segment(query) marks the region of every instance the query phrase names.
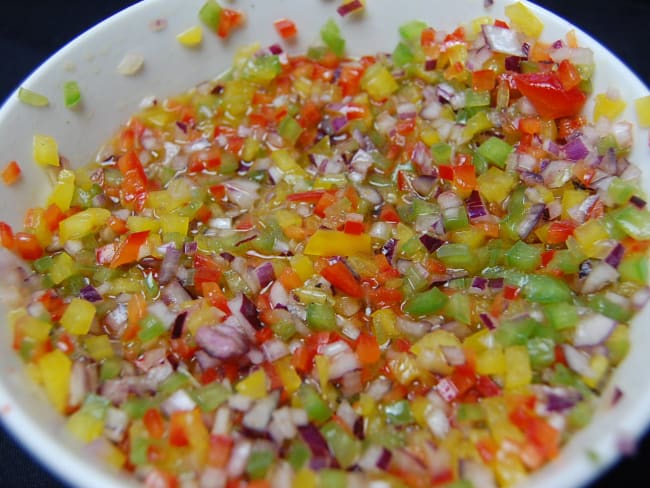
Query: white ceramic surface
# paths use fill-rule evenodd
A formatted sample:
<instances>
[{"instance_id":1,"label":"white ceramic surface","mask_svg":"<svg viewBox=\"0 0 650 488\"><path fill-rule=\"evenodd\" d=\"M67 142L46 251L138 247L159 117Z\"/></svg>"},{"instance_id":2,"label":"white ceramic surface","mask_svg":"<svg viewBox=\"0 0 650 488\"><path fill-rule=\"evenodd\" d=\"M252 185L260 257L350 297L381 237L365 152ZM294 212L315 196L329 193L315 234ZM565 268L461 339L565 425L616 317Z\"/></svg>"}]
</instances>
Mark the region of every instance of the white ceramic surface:
<instances>
[{"instance_id":1,"label":"white ceramic surface","mask_svg":"<svg viewBox=\"0 0 650 488\"><path fill-rule=\"evenodd\" d=\"M483 0L367 0L368 7L364 16L341 19L334 11L339 2L331 0L238 0L233 5L248 14L247 26L224 42L207 32L201 49L186 49L176 41L175 35L198 22L197 13L204 0L146 0L102 23L73 41L38 69L22 86L50 96L51 107L39 109L20 104L14 94L0 110L0 160L20 160L24 173L24 181L15 187L0 187L0 219L17 226L26 208L43 202L48 186L47 176L31 161L31 141L34 133L49 134L57 139L61 153L76 167L92 159L97 149L138 106L139 102L147 95L163 96L178 93L225 70L236 48L257 41L265 46L279 41L272 22L285 15L296 21L301 32L297 42L286 46L291 54L303 51L313 41L326 18L335 18L348 42L348 54L353 55L392 49L398 40L397 27L408 20L423 19L435 27L449 30L478 16L505 18L502 8L510 2L498 0L486 10ZM613 378L601 410L590 426L574 438L558 459L529 479L525 486L538 488L579 486L587 482L617 459L621 440L637 439L650 421L650 378L646 373L650 341L650 310L646 309L635 321L632 331L632 350ZM96 461L88 450L67 436L62 427L62 420L48 404L42 392L29 383L18 358L10 348L11 340L7 327L0 327L0 415L4 424L32 454L71 485L96 487L131 486L131 481ZM614 85L629 101L646 94L648 90L619 60L586 34L578 31L579 43L594 50L597 67L594 84L596 94ZM550 41L563 37L573 26L535 5L529 5L545 23L543 38ZM62 84L69 79L78 80L84 99L82 110L67 111L60 98ZM644 187L650 194L650 170L648 163L647 131L636 131L637 144L631 159L644 169ZM126 52L141 53L145 60L144 70L135 76L125 77L117 74L116 67ZM624 398L613 409L608 407L613 384L624 392ZM147 25L156 18L166 18L169 27L159 32L152 32ZM633 109L628 108L623 118L636 122ZM585 454L589 450L601 460L596 464ZM592 108L588 105L586 111L590 117Z\"/></svg>"}]
</instances>

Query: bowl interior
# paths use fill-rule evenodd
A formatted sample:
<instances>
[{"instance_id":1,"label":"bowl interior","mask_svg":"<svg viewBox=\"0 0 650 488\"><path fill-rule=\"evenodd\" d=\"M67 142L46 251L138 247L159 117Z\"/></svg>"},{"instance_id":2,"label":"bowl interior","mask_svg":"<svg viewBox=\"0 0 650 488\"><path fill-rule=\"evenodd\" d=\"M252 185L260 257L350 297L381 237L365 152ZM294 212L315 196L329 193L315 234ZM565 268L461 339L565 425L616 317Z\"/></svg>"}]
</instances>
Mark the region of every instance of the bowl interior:
<instances>
[{"instance_id":1,"label":"bowl interior","mask_svg":"<svg viewBox=\"0 0 650 488\"><path fill-rule=\"evenodd\" d=\"M58 141L60 152L76 167L93 159L97 150L137 108L143 97L154 95L160 97L181 92L202 81L213 78L227 68L237 48L258 41L263 47L279 41L272 22L280 17L289 17L297 23L300 33L297 41L283 45L291 53L302 52L317 39L320 28L327 18L335 18L348 42L348 55L392 51L398 39L397 27L408 20L423 19L435 27L447 30L480 16L505 17L503 8L510 2L499 0L486 9L482 0L409 0L407 8L393 0L368 0L368 7L363 15L341 19L335 12L336 2L313 0L306 2L299 0L240 0L234 5L248 14L247 26L225 42L207 32L200 49L185 49L175 39L176 34L198 23L197 13L204 0L148 0L118 14L79 37L54 56L24 82L23 86L50 96L51 107L42 109L25 106L13 95L0 110L0 132L10 135L0 139L0 153L5 160L15 159L21 163L25 179L17 186L0 188L0 197L5 204L0 208L0 219L17 227L26 209L43 202L49 187L47 175L31 161L31 140L35 133L51 135ZM650 329L639 326L650 321L650 310L646 310L636 318L632 333L632 351L613 377L598 415L590 425L573 439L558 459L529 479L528 487L567 487L584 483L617 458L620 439L637 438L650 420L650 383L645 373L646 357L650 348ZM67 437L60 418L47 403L43 394L30 383L16 354L12 351L9 327L0 327L0 409L3 421L28 450L63 479L75 485L84 486L92 478L94 487L127 486L132 482L97 462L92 453ZM578 31L579 43L594 50L597 69L594 81L595 94L604 91L615 85L628 101L647 94L647 88L619 60L586 34ZM549 42L563 37L573 26L535 5L528 4L545 23L543 38ZM79 82L84 98L83 106L74 112L65 108L59 95L64 82L70 79ZM134 77L119 76L115 68L126 53L141 53L145 60L144 69ZM650 193L650 170L644 160L647 156L647 145L638 142L630 158L644 169L643 186ZM149 30L149 23L158 18L167 19L168 27L159 33ZM622 399L614 408L609 406L614 384L625 393ZM631 103L622 118L636 122ZM648 134L636 129L636 141L645 141ZM595 464L587 452L595 453L600 462ZM592 106L587 106L586 112L591 118Z\"/></svg>"}]
</instances>

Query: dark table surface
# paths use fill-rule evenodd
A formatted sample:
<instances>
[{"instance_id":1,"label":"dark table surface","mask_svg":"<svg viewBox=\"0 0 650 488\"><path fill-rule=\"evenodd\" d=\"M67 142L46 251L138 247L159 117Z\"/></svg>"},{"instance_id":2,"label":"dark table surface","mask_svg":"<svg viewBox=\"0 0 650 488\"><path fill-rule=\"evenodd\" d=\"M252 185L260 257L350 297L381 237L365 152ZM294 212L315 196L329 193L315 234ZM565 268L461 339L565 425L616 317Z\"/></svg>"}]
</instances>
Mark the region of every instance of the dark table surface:
<instances>
[{"instance_id":1,"label":"dark table surface","mask_svg":"<svg viewBox=\"0 0 650 488\"><path fill-rule=\"evenodd\" d=\"M136 2L127 0L67 0L60 2L49 0L5 0L0 11L0 60L2 64L0 80L0 100L4 100L21 82L27 75L60 47L102 19ZM536 0L539 4L566 18L607 46L637 73L646 84L650 84L650 57L647 50L650 45L650 0ZM63 488L64 486L43 469L10 438L0 427L0 487L40 488ZM630 486L642 486L650 464L650 434L639 443L635 454L624 459L589 488L600 488Z\"/></svg>"}]
</instances>

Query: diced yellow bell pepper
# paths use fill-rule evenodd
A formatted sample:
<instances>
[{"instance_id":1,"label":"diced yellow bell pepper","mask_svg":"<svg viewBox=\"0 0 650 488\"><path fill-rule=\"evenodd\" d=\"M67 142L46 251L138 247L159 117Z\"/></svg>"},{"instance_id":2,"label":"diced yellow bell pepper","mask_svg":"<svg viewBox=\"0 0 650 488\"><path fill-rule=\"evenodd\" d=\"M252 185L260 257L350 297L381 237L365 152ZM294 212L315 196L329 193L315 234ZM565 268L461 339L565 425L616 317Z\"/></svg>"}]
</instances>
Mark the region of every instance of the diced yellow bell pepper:
<instances>
[{"instance_id":1,"label":"diced yellow bell pepper","mask_svg":"<svg viewBox=\"0 0 650 488\"><path fill-rule=\"evenodd\" d=\"M534 38L538 38L541 34L544 28L543 22L526 6L520 2L516 2L505 7L505 13L511 21L512 25L525 34Z\"/></svg>"},{"instance_id":2,"label":"diced yellow bell pepper","mask_svg":"<svg viewBox=\"0 0 650 488\"><path fill-rule=\"evenodd\" d=\"M427 414L431 404L425 397L420 396L416 396L410 403L411 412L415 420L420 426L424 428L428 428L427 423Z\"/></svg>"},{"instance_id":3,"label":"diced yellow bell pepper","mask_svg":"<svg viewBox=\"0 0 650 488\"><path fill-rule=\"evenodd\" d=\"M16 323L24 335L38 342L43 342L48 338L53 325L48 322L44 321L30 315L23 315Z\"/></svg>"},{"instance_id":4,"label":"diced yellow bell pepper","mask_svg":"<svg viewBox=\"0 0 650 488\"><path fill-rule=\"evenodd\" d=\"M480 229L472 227L467 228L450 232L450 241L456 243L465 244L471 248L469 249L477 249L482 246L485 241L485 233Z\"/></svg>"},{"instance_id":5,"label":"diced yellow bell pepper","mask_svg":"<svg viewBox=\"0 0 650 488\"><path fill-rule=\"evenodd\" d=\"M488 170L477 178L479 191L484 198L490 202L497 203L501 203L510 193L516 184L516 179L513 175L491 166Z\"/></svg>"},{"instance_id":6,"label":"diced yellow bell pepper","mask_svg":"<svg viewBox=\"0 0 650 488\"><path fill-rule=\"evenodd\" d=\"M585 384L591 388L597 388L600 382L605 374L609 368L609 359L605 356L601 354L597 354L592 356L590 360L590 368L593 374L589 376L582 375L581 378L585 383Z\"/></svg>"},{"instance_id":7,"label":"diced yellow bell pepper","mask_svg":"<svg viewBox=\"0 0 650 488\"><path fill-rule=\"evenodd\" d=\"M212 306L205 300L201 302L200 307L189 314L184 325L192 335L195 335L199 328L207 324L219 323L223 316L223 312Z\"/></svg>"},{"instance_id":8,"label":"diced yellow bell pepper","mask_svg":"<svg viewBox=\"0 0 650 488\"><path fill-rule=\"evenodd\" d=\"M383 100L387 98L393 93L398 90L399 86L393 76L383 64L380 63L376 63L367 68L361 80L361 85L364 90L366 90L371 97L376 100Z\"/></svg>"},{"instance_id":9,"label":"diced yellow bell pepper","mask_svg":"<svg viewBox=\"0 0 650 488\"><path fill-rule=\"evenodd\" d=\"M97 336L92 335L85 338L84 343L86 351L91 358L97 361L110 358L114 356L114 351L109 338L105 333L101 335Z\"/></svg>"},{"instance_id":10,"label":"diced yellow bell pepper","mask_svg":"<svg viewBox=\"0 0 650 488\"><path fill-rule=\"evenodd\" d=\"M72 170L64 169L60 171L54 188L48 199L48 204L56 204L62 212L66 212L70 207L74 193L75 185L75 174Z\"/></svg>"},{"instance_id":11,"label":"diced yellow bell pepper","mask_svg":"<svg viewBox=\"0 0 650 488\"><path fill-rule=\"evenodd\" d=\"M566 189L562 195L562 219L570 219L571 217L568 211L573 208L579 205L590 195L587 191L576 189Z\"/></svg>"},{"instance_id":12,"label":"diced yellow bell pepper","mask_svg":"<svg viewBox=\"0 0 650 488\"><path fill-rule=\"evenodd\" d=\"M397 318L395 312L391 309L388 308L376 310L372 315L372 320L373 328L377 341L380 345L386 343L390 338L397 337L399 334L396 325Z\"/></svg>"},{"instance_id":13,"label":"diced yellow bell pepper","mask_svg":"<svg viewBox=\"0 0 650 488\"><path fill-rule=\"evenodd\" d=\"M411 346L410 351L416 356L418 364L423 368L432 372L442 374L451 374L453 368L449 365L440 346L447 346L460 347L461 344L458 338L452 333L442 329L437 329L420 338L416 343Z\"/></svg>"},{"instance_id":14,"label":"diced yellow bell pepper","mask_svg":"<svg viewBox=\"0 0 650 488\"><path fill-rule=\"evenodd\" d=\"M178 34L177 34L176 38L180 44L186 47L196 47L200 45L202 41L203 37L203 32L201 26L195 25Z\"/></svg>"},{"instance_id":15,"label":"diced yellow bell pepper","mask_svg":"<svg viewBox=\"0 0 650 488\"><path fill-rule=\"evenodd\" d=\"M318 378L319 379L320 387L322 391L326 389L329 381L329 371L330 367L329 360L326 356L322 355L317 355L314 357L314 361Z\"/></svg>"},{"instance_id":16,"label":"diced yellow bell pepper","mask_svg":"<svg viewBox=\"0 0 650 488\"><path fill-rule=\"evenodd\" d=\"M255 85L244 80L230 80L225 83L225 87L222 96L224 110L234 117L240 117L245 114L251 104L256 89Z\"/></svg>"},{"instance_id":17,"label":"diced yellow bell pepper","mask_svg":"<svg viewBox=\"0 0 650 488\"><path fill-rule=\"evenodd\" d=\"M650 127L650 95L642 97L635 100L635 106L637 114L638 121L640 126L645 128Z\"/></svg>"},{"instance_id":18,"label":"diced yellow bell pepper","mask_svg":"<svg viewBox=\"0 0 650 488\"><path fill-rule=\"evenodd\" d=\"M279 170L286 176L300 177L303 178L307 177L307 173L297 162L285 148L271 152L271 159ZM291 178L286 181L289 181Z\"/></svg>"},{"instance_id":19,"label":"diced yellow bell pepper","mask_svg":"<svg viewBox=\"0 0 650 488\"><path fill-rule=\"evenodd\" d=\"M268 380L264 369L258 369L239 382L235 388L238 393L254 399L261 399L267 395L267 388Z\"/></svg>"},{"instance_id":20,"label":"diced yellow bell pepper","mask_svg":"<svg viewBox=\"0 0 650 488\"><path fill-rule=\"evenodd\" d=\"M421 130L420 135L421 141L428 146L438 143L441 141L440 135L436 129L430 127L426 127Z\"/></svg>"},{"instance_id":21,"label":"diced yellow bell pepper","mask_svg":"<svg viewBox=\"0 0 650 488\"><path fill-rule=\"evenodd\" d=\"M318 484L318 478L315 472L309 469L305 468L297 472L294 477L292 484L292 488L317 488Z\"/></svg>"},{"instance_id":22,"label":"diced yellow bell pepper","mask_svg":"<svg viewBox=\"0 0 650 488\"><path fill-rule=\"evenodd\" d=\"M577 227L574 231L574 237L583 253L588 257L596 257L600 254L602 241L609 239L609 234L605 226L598 221L592 219Z\"/></svg>"},{"instance_id":23,"label":"diced yellow bell pepper","mask_svg":"<svg viewBox=\"0 0 650 488\"><path fill-rule=\"evenodd\" d=\"M73 436L85 443L89 443L97 439L102 435L104 428L104 421L82 410L79 410L69 417L66 423L67 428Z\"/></svg>"},{"instance_id":24,"label":"diced yellow bell pepper","mask_svg":"<svg viewBox=\"0 0 650 488\"><path fill-rule=\"evenodd\" d=\"M291 257L290 262L292 268L298 275L303 282L312 277L314 273L313 264L310 258L304 255L298 255Z\"/></svg>"},{"instance_id":25,"label":"diced yellow bell pepper","mask_svg":"<svg viewBox=\"0 0 650 488\"><path fill-rule=\"evenodd\" d=\"M526 469L519 458L515 453L500 453L494 465L494 468L497 480L500 486L508 487L518 485L524 481L527 477Z\"/></svg>"},{"instance_id":26,"label":"diced yellow bell pepper","mask_svg":"<svg viewBox=\"0 0 650 488\"><path fill-rule=\"evenodd\" d=\"M622 114L626 107L625 101L621 99L612 99L606 94L598 94L595 98L594 113L593 117L594 121L598 121L603 116L612 121L614 120Z\"/></svg>"},{"instance_id":27,"label":"diced yellow bell pepper","mask_svg":"<svg viewBox=\"0 0 650 488\"><path fill-rule=\"evenodd\" d=\"M470 118L467 122L463 132L463 136L465 140L469 140L477 134L493 127L493 123L489 118L486 111L480 111Z\"/></svg>"},{"instance_id":28,"label":"diced yellow bell pepper","mask_svg":"<svg viewBox=\"0 0 650 488\"><path fill-rule=\"evenodd\" d=\"M118 448L110 442L106 442L104 445L104 450L102 453L102 458L111 466L118 469L122 468L126 462L126 457L124 453Z\"/></svg>"},{"instance_id":29,"label":"diced yellow bell pepper","mask_svg":"<svg viewBox=\"0 0 650 488\"><path fill-rule=\"evenodd\" d=\"M488 328L482 329L466 338L463 343L464 347L466 347L478 353L480 353L495 346L495 340L494 336Z\"/></svg>"},{"instance_id":30,"label":"diced yellow bell pepper","mask_svg":"<svg viewBox=\"0 0 650 488\"><path fill-rule=\"evenodd\" d=\"M524 441L524 436L520 430L513 424L509 421L509 413L503 397L490 397L481 400L481 405L485 412L488 426L495 441L500 444L507 439L515 442Z\"/></svg>"},{"instance_id":31,"label":"diced yellow bell pepper","mask_svg":"<svg viewBox=\"0 0 650 488\"><path fill-rule=\"evenodd\" d=\"M291 364L289 358L285 358L276 363L276 370L280 378L287 393L291 395L298 390L302 383L302 379L297 373L295 369Z\"/></svg>"},{"instance_id":32,"label":"diced yellow bell pepper","mask_svg":"<svg viewBox=\"0 0 650 488\"><path fill-rule=\"evenodd\" d=\"M355 235L333 230L319 229L312 235L304 249L304 254L318 256L350 256L358 254L372 254L372 249L371 238L369 234L363 234Z\"/></svg>"},{"instance_id":33,"label":"diced yellow bell pepper","mask_svg":"<svg viewBox=\"0 0 650 488\"><path fill-rule=\"evenodd\" d=\"M63 243L75 239L80 239L96 231L105 224L111 215L109 210L101 208L90 208L71 216L63 220L59 223L59 232L60 238Z\"/></svg>"},{"instance_id":34,"label":"diced yellow bell pepper","mask_svg":"<svg viewBox=\"0 0 650 488\"><path fill-rule=\"evenodd\" d=\"M87 334L91 326L97 310L93 304L80 298L73 298L69 305L67 307L60 321L62 326L71 334L76 335L80 335Z\"/></svg>"},{"instance_id":35,"label":"diced yellow bell pepper","mask_svg":"<svg viewBox=\"0 0 650 488\"><path fill-rule=\"evenodd\" d=\"M172 215L166 215L161 218L161 226L163 233L176 233L180 234L184 236L187 235L189 228L189 218L184 216Z\"/></svg>"},{"instance_id":36,"label":"diced yellow bell pepper","mask_svg":"<svg viewBox=\"0 0 650 488\"><path fill-rule=\"evenodd\" d=\"M60 162L57 142L53 137L45 135L35 134L33 140L33 159L39 164L43 166L59 166Z\"/></svg>"},{"instance_id":37,"label":"diced yellow bell pepper","mask_svg":"<svg viewBox=\"0 0 650 488\"><path fill-rule=\"evenodd\" d=\"M59 284L77 272L77 265L74 259L70 255L65 252L62 252L53 258L52 266L49 273L50 278L54 284Z\"/></svg>"},{"instance_id":38,"label":"diced yellow bell pepper","mask_svg":"<svg viewBox=\"0 0 650 488\"><path fill-rule=\"evenodd\" d=\"M150 217L134 216L136 215L127 217L127 228L133 233L145 231L157 232L160 228L160 221Z\"/></svg>"},{"instance_id":39,"label":"diced yellow bell pepper","mask_svg":"<svg viewBox=\"0 0 650 488\"><path fill-rule=\"evenodd\" d=\"M407 354L400 354L398 357L389 361L389 367L393 375L397 382L403 385L408 385L421 377L421 370L417 364L415 358Z\"/></svg>"},{"instance_id":40,"label":"diced yellow bell pepper","mask_svg":"<svg viewBox=\"0 0 650 488\"><path fill-rule=\"evenodd\" d=\"M43 383L48 397L58 411L63 413L66 409L67 403L72 362L60 349L55 350L42 356L38 361L38 365Z\"/></svg>"},{"instance_id":41,"label":"diced yellow bell pepper","mask_svg":"<svg viewBox=\"0 0 650 488\"><path fill-rule=\"evenodd\" d=\"M358 405L359 409L359 412L362 416L367 418L375 416L377 412L377 403L375 399L369 395L365 393L361 393L359 397L359 401Z\"/></svg>"},{"instance_id":42,"label":"diced yellow bell pepper","mask_svg":"<svg viewBox=\"0 0 650 488\"><path fill-rule=\"evenodd\" d=\"M524 346L512 346L505 349L505 361L506 365L505 388L511 390L529 385L532 379L532 372L527 348Z\"/></svg>"},{"instance_id":43,"label":"diced yellow bell pepper","mask_svg":"<svg viewBox=\"0 0 650 488\"><path fill-rule=\"evenodd\" d=\"M476 372L482 375L504 375L506 372L506 361L504 353L501 348L494 348L492 349L487 349L479 354L476 359Z\"/></svg>"},{"instance_id":44,"label":"diced yellow bell pepper","mask_svg":"<svg viewBox=\"0 0 650 488\"><path fill-rule=\"evenodd\" d=\"M281 209L274 214L279 226L284 230L292 226L302 226L302 218L297 213L287 210Z\"/></svg>"}]
</instances>

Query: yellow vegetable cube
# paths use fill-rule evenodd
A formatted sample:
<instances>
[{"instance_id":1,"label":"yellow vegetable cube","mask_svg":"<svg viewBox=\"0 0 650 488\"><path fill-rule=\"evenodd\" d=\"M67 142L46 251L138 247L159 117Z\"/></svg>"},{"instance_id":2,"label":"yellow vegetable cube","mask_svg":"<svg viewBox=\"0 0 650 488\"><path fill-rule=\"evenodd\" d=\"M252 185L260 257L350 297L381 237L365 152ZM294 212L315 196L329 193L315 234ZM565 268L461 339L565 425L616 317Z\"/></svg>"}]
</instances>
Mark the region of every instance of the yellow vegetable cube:
<instances>
[{"instance_id":1,"label":"yellow vegetable cube","mask_svg":"<svg viewBox=\"0 0 650 488\"><path fill-rule=\"evenodd\" d=\"M511 21L514 27L521 31L525 34L534 38L539 37L543 31L544 25L540 19L526 6L520 2L516 2L505 7L505 12Z\"/></svg>"},{"instance_id":2,"label":"yellow vegetable cube","mask_svg":"<svg viewBox=\"0 0 650 488\"><path fill-rule=\"evenodd\" d=\"M58 206L61 211L65 212L69 209L74 194L75 182L75 172L63 168L59 173L57 181L53 190L48 199L48 204L54 204Z\"/></svg>"},{"instance_id":3,"label":"yellow vegetable cube","mask_svg":"<svg viewBox=\"0 0 650 488\"><path fill-rule=\"evenodd\" d=\"M302 379L297 373L294 367L290 364L290 360L282 360L276 364L276 369L285 389L289 395L293 394L298 390L302 383Z\"/></svg>"},{"instance_id":4,"label":"yellow vegetable cube","mask_svg":"<svg viewBox=\"0 0 650 488\"><path fill-rule=\"evenodd\" d=\"M203 36L203 32L200 26L196 25L191 27L175 36L179 43L186 47L196 47L200 45L202 41Z\"/></svg>"},{"instance_id":5,"label":"yellow vegetable cube","mask_svg":"<svg viewBox=\"0 0 650 488\"><path fill-rule=\"evenodd\" d=\"M604 240L609 238L609 233L603 224L596 220L590 220L575 229L574 233L574 237L583 253L588 257L596 257L600 254L601 246L599 243Z\"/></svg>"},{"instance_id":6,"label":"yellow vegetable cube","mask_svg":"<svg viewBox=\"0 0 650 488\"><path fill-rule=\"evenodd\" d=\"M59 223L59 233L61 241L64 243L70 240L80 239L96 231L105 224L111 215L109 210L101 208L90 208L71 216L63 220Z\"/></svg>"},{"instance_id":7,"label":"yellow vegetable cube","mask_svg":"<svg viewBox=\"0 0 650 488\"><path fill-rule=\"evenodd\" d=\"M593 374L588 376L581 376L581 378L585 383L588 387L596 389L598 385L609 368L610 363L608 358L602 354L598 354L591 357L590 362L590 368Z\"/></svg>"},{"instance_id":8,"label":"yellow vegetable cube","mask_svg":"<svg viewBox=\"0 0 650 488\"><path fill-rule=\"evenodd\" d=\"M449 365L440 346L446 346L461 347L460 340L451 332L441 329L437 329L420 338L416 343L411 346L410 350L415 356L420 367L436 373L445 374L451 374L453 368Z\"/></svg>"},{"instance_id":9,"label":"yellow vegetable cube","mask_svg":"<svg viewBox=\"0 0 650 488\"><path fill-rule=\"evenodd\" d=\"M61 318L61 324L70 334L77 335L87 334L91 326L97 310L93 304L85 300L78 298L73 298Z\"/></svg>"},{"instance_id":10,"label":"yellow vegetable cube","mask_svg":"<svg viewBox=\"0 0 650 488\"><path fill-rule=\"evenodd\" d=\"M132 233L146 231L157 232L160 228L160 221L153 218L140 216L129 216L127 219L127 227Z\"/></svg>"},{"instance_id":11,"label":"yellow vegetable cube","mask_svg":"<svg viewBox=\"0 0 650 488\"><path fill-rule=\"evenodd\" d=\"M650 127L650 95L643 97L641 97L635 100L635 106L637 114L638 121L640 126L645 128Z\"/></svg>"},{"instance_id":12,"label":"yellow vegetable cube","mask_svg":"<svg viewBox=\"0 0 650 488\"><path fill-rule=\"evenodd\" d=\"M504 375L506 372L506 361L504 353L501 348L494 348L492 349L488 349L479 354L476 359L476 372L482 375Z\"/></svg>"},{"instance_id":13,"label":"yellow vegetable cube","mask_svg":"<svg viewBox=\"0 0 650 488\"><path fill-rule=\"evenodd\" d=\"M383 100L387 98L399 88L399 86L392 75L385 66L379 63L376 63L369 67L368 67L362 78L361 83L363 89L366 90L371 97L376 100Z\"/></svg>"},{"instance_id":14,"label":"yellow vegetable cube","mask_svg":"<svg viewBox=\"0 0 650 488\"><path fill-rule=\"evenodd\" d=\"M29 315L25 315L17 321L17 325L25 336L39 342L45 341L49 336L52 326L50 323L36 318Z\"/></svg>"},{"instance_id":15,"label":"yellow vegetable cube","mask_svg":"<svg viewBox=\"0 0 650 488\"><path fill-rule=\"evenodd\" d=\"M309 469L305 468L297 472L294 477L292 484L292 488L317 488L318 484L318 478L315 472Z\"/></svg>"},{"instance_id":16,"label":"yellow vegetable cube","mask_svg":"<svg viewBox=\"0 0 650 488\"><path fill-rule=\"evenodd\" d=\"M478 353L494 347L495 345L495 341L494 336L489 329L485 328L467 337L463 342L463 346L469 348Z\"/></svg>"},{"instance_id":17,"label":"yellow vegetable cube","mask_svg":"<svg viewBox=\"0 0 650 488\"><path fill-rule=\"evenodd\" d=\"M281 149L271 153L271 158L279 170L286 175L291 175L303 177L308 176L304 169L300 166L287 150Z\"/></svg>"},{"instance_id":18,"label":"yellow vegetable cube","mask_svg":"<svg viewBox=\"0 0 650 488\"><path fill-rule=\"evenodd\" d=\"M570 215L568 211L573 208L581 204L589 195L587 191L575 189L568 189L563 192L562 199L562 219L571 219Z\"/></svg>"},{"instance_id":19,"label":"yellow vegetable cube","mask_svg":"<svg viewBox=\"0 0 650 488\"><path fill-rule=\"evenodd\" d=\"M58 145L55 139L51 136L35 134L33 140L33 159L39 164L43 166L59 166L60 162L59 158Z\"/></svg>"},{"instance_id":20,"label":"yellow vegetable cube","mask_svg":"<svg viewBox=\"0 0 650 488\"><path fill-rule=\"evenodd\" d=\"M375 311L372 315L373 330L379 344L383 344L393 337L397 337L399 334L396 327L396 320L397 320L395 312L391 309L382 309Z\"/></svg>"},{"instance_id":21,"label":"yellow vegetable cube","mask_svg":"<svg viewBox=\"0 0 650 488\"><path fill-rule=\"evenodd\" d=\"M284 230L292 226L302 226L302 218L297 213L287 210L279 210L275 213L275 217L277 221L279 226Z\"/></svg>"},{"instance_id":22,"label":"yellow vegetable cube","mask_svg":"<svg viewBox=\"0 0 650 488\"><path fill-rule=\"evenodd\" d=\"M114 356L114 351L108 336L104 334L97 336L88 336L84 342L86 350L89 356L97 361L110 358Z\"/></svg>"},{"instance_id":23,"label":"yellow vegetable cube","mask_svg":"<svg viewBox=\"0 0 650 488\"><path fill-rule=\"evenodd\" d=\"M485 241L485 234L482 230L472 227L467 228L450 232L450 241L456 243L465 244L472 249L477 249L482 246Z\"/></svg>"},{"instance_id":24,"label":"yellow vegetable cube","mask_svg":"<svg viewBox=\"0 0 650 488\"><path fill-rule=\"evenodd\" d=\"M512 346L505 349L505 361L506 365L505 388L509 390L515 389L529 385L532 379L532 372L527 348L524 346Z\"/></svg>"},{"instance_id":25,"label":"yellow vegetable cube","mask_svg":"<svg viewBox=\"0 0 650 488\"><path fill-rule=\"evenodd\" d=\"M321 390L325 390L328 384L329 380L329 368L330 370L329 360L327 356L319 355L314 356L314 361L320 385Z\"/></svg>"},{"instance_id":26,"label":"yellow vegetable cube","mask_svg":"<svg viewBox=\"0 0 650 488\"><path fill-rule=\"evenodd\" d=\"M304 250L304 254L318 256L351 256L357 254L372 254L372 244L370 235L366 234L355 235L333 230L319 229L312 236L309 240Z\"/></svg>"},{"instance_id":27,"label":"yellow vegetable cube","mask_svg":"<svg viewBox=\"0 0 650 488\"><path fill-rule=\"evenodd\" d=\"M421 140L428 146L435 144L440 142L441 140L440 136L437 130L429 127L426 127L421 130L420 135Z\"/></svg>"},{"instance_id":28,"label":"yellow vegetable cube","mask_svg":"<svg viewBox=\"0 0 650 488\"><path fill-rule=\"evenodd\" d=\"M172 215L166 215L161 218L161 225L163 233L176 233L180 234L184 236L188 234L187 233L189 228L189 218L184 216Z\"/></svg>"},{"instance_id":29,"label":"yellow vegetable cube","mask_svg":"<svg viewBox=\"0 0 650 488\"><path fill-rule=\"evenodd\" d=\"M72 362L61 350L57 349L42 356L38 361L38 365L43 383L48 397L58 411L63 413L66 407L69 389L69 385Z\"/></svg>"},{"instance_id":30,"label":"yellow vegetable cube","mask_svg":"<svg viewBox=\"0 0 650 488\"><path fill-rule=\"evenodd\" d=\"M290 262L291 266L298 275L303 282L312 277L314 273L313 264L310 258L304 255L298 255L291 257Z\"/></svg>"},{"instance_id":31,"label":"yellow vegetable cube","mask_svg":"<svg viewBox=\"0 0 650 488\"><path fill-rule=\"evenodd\" d=\"M264 398L267 394L267 388L268 380L264 369L258 369L239 382L235 387L237 392L241 394L256 399Z\"/></svg>"},{"instance_id":32,"label":"yellow vegetable cube","mask_svg":"<svg viewBox=\"0 0 650 488\"><path fill-rule=\"evenodd\" d=\"M490 202L497 203L501 203L510 193L516 184L516 178L512 175L494 167L490 167L488 170L477 178L479 191L484 198Z\"/></svg>"},{"instance_id":33,"label":"yellow vegetable cube","mask_svg":"<svg viewBox=\"0 0 650 488\"><path fill-rule=\"evenodd\" d=\"M626 107L626 103L621 99L612 99L606 94L599 94L595 96L594 115L594 121L598 121L602 116L607 117L611 122L622 114Z\"/></svg>"},{"instance_id":34,"label":"yellow vegetable cube","mask_svg":"<svg viewBox=\"0 0 650 488\"><path fill-rule=\"evenodd\" d=\"M49 274L50 278L54 284L59 284L77 272L77 264L71 256L65 252L62 252L55 257L54 257L52 266Z\"/></svg>"},{"instance_id":35,"label":"yellow vegetable cube","mask_svg":"<svg viewBox=\"0 0 650 488\"><path fill-rule=\"evenodd\" d=\"M82 410L76 412L67 419L66 426L67 428L73 436L85 443L89 443L99 438L103 432L104 428L104 421Z\"/></svg>"}]
</instances>

